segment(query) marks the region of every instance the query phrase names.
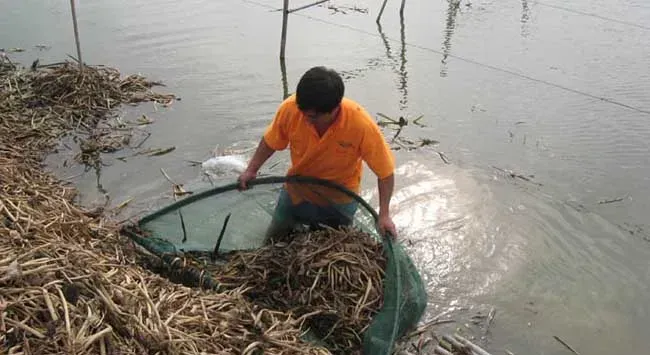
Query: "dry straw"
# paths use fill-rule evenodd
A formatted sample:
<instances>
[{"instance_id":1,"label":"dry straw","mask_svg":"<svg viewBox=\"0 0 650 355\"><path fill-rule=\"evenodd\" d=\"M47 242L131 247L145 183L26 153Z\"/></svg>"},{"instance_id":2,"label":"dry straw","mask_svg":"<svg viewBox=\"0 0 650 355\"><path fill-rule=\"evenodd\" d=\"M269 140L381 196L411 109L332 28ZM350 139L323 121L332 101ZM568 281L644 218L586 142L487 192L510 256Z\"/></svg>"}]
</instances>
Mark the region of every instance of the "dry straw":
<instances>
[{"instance_id":1,"label":"dry straw","mask_svg":"<svg viewBox=\"0 0 650 355\"><path fill-rule=\"evenodd\" d=\"M291 313L304 319L303 328L312 331L333 353L350 354L360 351L363 333L383 304L383 281L386 262L381 245L368 234L352 228L331 229L327 228L319 231L296 234L286 242L275 242L256 250L231 252L226 256L228 261L223 264L215 264L207 257L186 254L181 256L159 258L150 256L140 262L147 267L180 283L197 287L213 287L221 290L241 292L252 303L261 307Z\"/></svg>"},{"instance_id":2,"label":"dry straw","mask_svg":"<svg viewBox=\"0 0 650 355\"><path fill-rule=\"evenodd\" d=\"M71 203L76 192L42 170L42 157L54 147L56 139L78 127L90 129L120 104L154 100L167 103L173 96L155 94L150 89L153 84L138 76L122 78L115 69L86 66L81 76L77 66L68 63L29 71L0 62L0 236L3 242L0 250L0 352L11 354L256 354L328 354L326 350L301 342L300 318L254 306L237 291L216 293L177 285L138 266L135 262L135 254L117 234L116 229Z\"/></svg>"}]
</instances>

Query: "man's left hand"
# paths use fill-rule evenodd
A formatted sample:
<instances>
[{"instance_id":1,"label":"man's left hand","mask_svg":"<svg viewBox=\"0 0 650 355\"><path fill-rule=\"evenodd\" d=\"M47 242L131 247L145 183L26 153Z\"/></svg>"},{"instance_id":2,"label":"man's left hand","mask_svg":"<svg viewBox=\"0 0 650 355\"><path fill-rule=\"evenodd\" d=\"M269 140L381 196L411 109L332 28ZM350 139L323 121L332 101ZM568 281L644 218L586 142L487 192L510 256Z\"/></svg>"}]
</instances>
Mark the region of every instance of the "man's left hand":
<instances>
[{"instance_id":1,"label":"man's left hand","mask_svg":"<svg viewBox=\"0 0 650 355\"><path fill-rule=\"evenodd\" d=\"M397 237L397 234L395 225L390 216L386 215L379 215L378 226L381 234L384 235L389 232L391 236L394 241Z\"/></svg>"}]
</instances>

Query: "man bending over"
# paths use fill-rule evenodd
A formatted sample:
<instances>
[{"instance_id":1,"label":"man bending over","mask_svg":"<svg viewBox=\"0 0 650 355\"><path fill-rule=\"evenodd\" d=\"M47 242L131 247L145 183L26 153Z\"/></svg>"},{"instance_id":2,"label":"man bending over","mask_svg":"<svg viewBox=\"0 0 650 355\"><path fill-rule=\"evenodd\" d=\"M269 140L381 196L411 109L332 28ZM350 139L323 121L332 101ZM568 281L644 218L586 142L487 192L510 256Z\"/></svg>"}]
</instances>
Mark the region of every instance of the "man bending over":
<instances>
[{"instance_id":1,"label":"man bending over","mask_svg":"<svg viewBox=\"0 0 650 355\"><path fill-rule=\"evenodd\" d=\"M362 174L362 161L366 162L377 178L380 203L378 225L380 232L396 236L395 226L390 216L389 206L394 186L394 157L379 127L365 109L351 99L344 97L344 84L341 77L333 70L320 66L309 69L300 79L295 94L285 99L280 105L272 122L267 128L247 168L239 177L240 188L246 189L248 181L255 178L260 168L274 152L290 148L291 166L287 174L313 177L331 181L359 194ZM331 189L318 188L314 185L304 186L297 184L286 184L279 197L271 225L266 238L280 236L290 232L297 223L316 224L320 223L334 227L351 224L358 203L349 197L334 193Z\"/></svg>"}]
</instances>

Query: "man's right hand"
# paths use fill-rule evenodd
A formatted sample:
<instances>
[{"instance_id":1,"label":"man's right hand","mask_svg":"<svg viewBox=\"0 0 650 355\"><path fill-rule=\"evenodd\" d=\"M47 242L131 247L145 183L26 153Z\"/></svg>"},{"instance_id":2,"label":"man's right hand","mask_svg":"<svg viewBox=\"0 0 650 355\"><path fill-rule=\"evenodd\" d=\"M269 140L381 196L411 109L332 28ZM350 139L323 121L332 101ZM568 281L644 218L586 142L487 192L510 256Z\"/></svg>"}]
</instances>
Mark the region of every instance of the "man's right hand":
<instances>
[{"instance_id":1,"label":"man's right hand","mask_svg":"<svg viewBox=\"0 0 650 355\"><path fill-rule=\"evenodd\" d=\"M239 184L239 188L240 190L244 190L248 189L247 183L252 179L253 179L257 176L257 172L254 172L247 169L239 176L238 180Z\"/></svg>"},{"instance_id":2,"label":"man's right hand","mask_svg":"<svg viewBox=\"0 0 650 355\"><path fill-rule=\"evenodd\" d=\"M239 190L244 190L249 189L247 185L250 180L255 178L259 169L263 164L274 152L265 142L263 138L262 138L259 143L257 148L246 169L238 178L239 185Z\"/></svg>"}]
</instances>

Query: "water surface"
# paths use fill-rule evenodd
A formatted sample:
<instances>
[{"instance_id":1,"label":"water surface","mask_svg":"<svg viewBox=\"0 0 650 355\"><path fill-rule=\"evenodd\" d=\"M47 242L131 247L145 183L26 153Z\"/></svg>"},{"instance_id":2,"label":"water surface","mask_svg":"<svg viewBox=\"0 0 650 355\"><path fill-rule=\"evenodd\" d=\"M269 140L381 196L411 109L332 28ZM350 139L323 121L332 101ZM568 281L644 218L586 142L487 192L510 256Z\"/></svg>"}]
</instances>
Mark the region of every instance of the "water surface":
<instances>
[{"instance_id":1,"label":"water surface","mask_svg":"<svg viewBox=\"0 0 650 355\"><path fill-rule=\"evenodd\" d=\"M558 335L582 354L644 353L650 344L645 327L649 320L650 240L645 212L650 208L649 119L650 115L650 6L641 0L557 1L407 1L403 21L399 20L399 1L389 1L379 27L374 21L380 5L369 1L331 1L340 11L318 6L291 15L284 74L290 92L303 72L313 65L328 65L344 73L347 95L362 103L371 112L420 119L427 127L407 126L400 135L411 139L430 138L440 144L417 151L395 151L398 164L393 214L401 236L428 285L429 303L424 322L440 314L459 321L440 331L459 329L474 335L494 354L567 354L567 350L552 337ZM124 162L114 159L130 151L103 157L110 166L102 170L101 183L114 205L134 197L124 214L129 216L169 202L170 185L159 169L190 187L207 186L198 169L187 162L207 160L215 146L254 147L284 94L279 54L281 13L273 10L281 3L265 1L118 1L93 0L77 5L84 62L116 66L124 73L140 73L166 84L165 89L183 98L166 109L148 104L122 114L127 121L144 114L155 120L144 148L177 147L172 153L155 158L133 157ZM37 58L46 64L76 54L67 2L26 0L0 3L0 48L22 47L28 50L11 56L27 64ZM70 180L81 189L83 204L104 201L92 171ZM50 167L62 177L79 175L84 168L63 166L77 151L64 149L50 160ZM472 315L497 310L489 331L471 323ZM367 170L363 195L377 206L375 180ZM286 166L286 153L273 159L283 163L264 172L282 174ZM49 50L35 49L36 44L52 46ZM354 5L369 12L349 11ZM437 152L442 152L451 164L446 164ZM216 183L232 182L234 175Z\"/></svg>"}]
</instances>

